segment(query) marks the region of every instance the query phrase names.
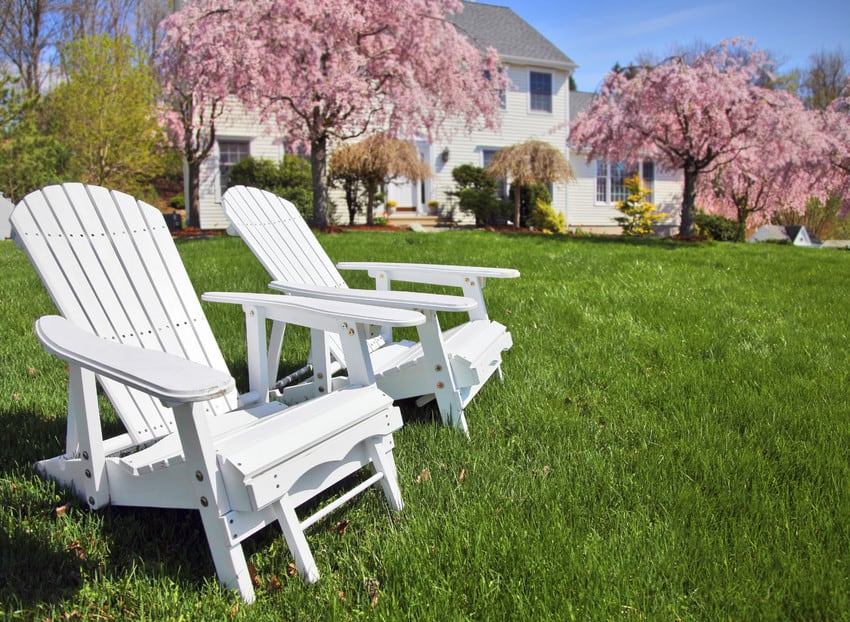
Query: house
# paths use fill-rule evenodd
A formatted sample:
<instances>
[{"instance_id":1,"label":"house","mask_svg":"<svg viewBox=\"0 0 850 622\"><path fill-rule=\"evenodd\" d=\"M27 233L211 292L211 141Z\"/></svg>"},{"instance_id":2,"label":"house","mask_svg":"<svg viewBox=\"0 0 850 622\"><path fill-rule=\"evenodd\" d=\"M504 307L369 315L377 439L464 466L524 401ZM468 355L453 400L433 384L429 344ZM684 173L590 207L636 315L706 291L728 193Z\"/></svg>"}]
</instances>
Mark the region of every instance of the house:
<instances>
[{"instance_id":1,"label":"house","mask_svg":"<svg viewBox=\"0 0 850 622\"><path fill-rule=\"evenodd\" d=\"M482 49L492 47L498 50L501 62L512 85L503 97L501 128L497 131L481 130L467 134L458 131L450 142L431 144L424 141L417 142L421 157L430 164L434 175L430 180L409 184L396 184L388 188L387 198L396 201L399 206L412 206L418 214L426 214L428 201L438 201L443 208L451 208L455 201L446 194L456 189L451 173L455 167L464 164L486 167L499 149L533 138L547 142L567 156L566 140L569 115L569 88L570 76L577 66L571 59L509 8L484 3L464 2L464 10L450 17L456 28ZM550 186L553 207L564 214L567 210L567 184L561 183ZM454 213L455 219L463 219L465 215ZM505 195L508 189L503 186L499 191ZM468 214L466 220L474 220Z\"/></svg>"},{"instance_id":2,"label":"house","mask_svg":"<svg viewBox=\"0 0 850 622\"><path fill-rule=\"evenodd\" d=\"M465 1L463 11L450 17L456 27L481 49L491 46L497 49L512 85L503 96L501 128L497 131L481 130L468 134L459 130L449 142L415 141L421 158L430 164L433 176L427 180L391 184L386 190L386 199L395 201L400 214L428 215L430 202L438 202L444 213L451 211L457 201L448 194L456 189L451 170L463 163L486 167L498 149L533 139L545 141L561 151L573 164L579 180L550 185L553 209L565 215L568 228L619 233L615 204L625 196L623 181L631 172L623 163L587 162L581 154L570 154L567 147L568 125L575 114L589 104L592 94L569 92L570 77L578 66L569 57L508 7ZM221 196L227 182L227 172L232 165L247 156L277 160L283 157L285 140L271 128L261 129L235 102L217 125L217 144L201 171L200 223L202 228L225 228L228 223L221 207ZM682 185L678 174L661 171L649 160L640 165L644 184L653 190L653 200L667 216L661 226L671 230L677 225ZM337 222L347 222L347 213L342 194L331 192L331 201ZM460 214L455 210L453 215L456 220L471 222L473 216ZM499 191L506 194L508 190L504 185Z\"/></svg>"},{"instance_id":3,"label":"house","mask_svg":"<svg viewBox=\"0 0 850 622\"><path fill-rule=\"evenodd\" d=\"M763 225L757 229L753 235L749 238L748 242L771 242L788 243L798 246L817 247L822 246L822 242L811 232L804 226L791 225L787 226L781 225Z\"/></svg>"},{"instance_id":4,"label":"house","mask_svg":"<svg viewBox=\"0 0 850 622\"><path fill-rule=\"evenodd\" d=\"M621 230L615 219L623 214L617 210L616 203L626 198L625 180L636 173L640 174L643 186L651 190L649 202L654 203L657 211L666 215L654 228L660 233L671 235L677 232L680 218L683 184L681 171L665 171L651 160L641 160L636 168L622 162L588 161L584 153L573 151L570 155L570 161L576 173L577 180L570 184L566 218L569 228L600 233L617 233ZM570 93L570 122L591 104L594 94L574 91Z\"/></svg>"}]
</instances>

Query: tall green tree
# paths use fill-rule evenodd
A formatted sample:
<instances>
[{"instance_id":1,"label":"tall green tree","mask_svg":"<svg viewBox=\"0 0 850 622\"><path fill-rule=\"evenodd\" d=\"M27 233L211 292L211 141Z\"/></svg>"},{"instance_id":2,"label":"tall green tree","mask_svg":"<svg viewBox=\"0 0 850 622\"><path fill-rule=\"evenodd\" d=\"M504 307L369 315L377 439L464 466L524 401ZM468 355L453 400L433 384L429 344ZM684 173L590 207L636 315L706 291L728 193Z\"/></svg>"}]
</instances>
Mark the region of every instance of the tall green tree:
<instances>
[{"instance_id":1,"label":"tall green tree","mask_svg":"<svg viewBox=\"0 0 850 622\"><path fill-rule=\"evenodd\" d=\"M55 137L44 132L40 119L40 107L36 98L27 94L21 80L3 76L0 80L0 190L7 198L16 201L30 191L47 184L62 180L67 162L67 152Z\"/></svg>"},{"instance_id":2,"label":"tall green tree","mask_svg":"<svg viewBox=\"0 0 850 622\"><path fill-rule=\"evenodd\" d=\"M112 38L106 35L98 35L70 43L64 50L63 67L67 80L50 94L47 102L54 131L71 153L70 172L78 180L137 193L163 169L163 157L160 148L163 138L159 127L156 106L156 87L150 70L143 58L127 37Z\"/></svg>"}]
</instances>

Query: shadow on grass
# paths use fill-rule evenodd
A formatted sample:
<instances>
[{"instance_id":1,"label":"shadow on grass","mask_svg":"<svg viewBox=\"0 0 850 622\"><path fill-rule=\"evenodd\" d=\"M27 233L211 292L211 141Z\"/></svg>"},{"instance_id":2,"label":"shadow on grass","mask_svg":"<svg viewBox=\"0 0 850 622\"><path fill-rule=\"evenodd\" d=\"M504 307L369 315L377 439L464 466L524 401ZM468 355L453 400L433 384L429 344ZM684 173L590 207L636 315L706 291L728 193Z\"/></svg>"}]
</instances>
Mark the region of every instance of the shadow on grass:
<instances>
[{"instance_id":1,"label":"shadow on grass","mask_svg":"<svg viewBox=\"0 0 850 622\"><path fill-rule=\"evenodd\" d=\"M83 582L80 565L72 556L54 550L45 544L42 537L24 532L17 532L12 535L0 531L0 601L7 609L28 608L39 603L57 602L70 597L81 587Z\"/></svg>"},{"instance_id":2,"label":"shadow on grass","mask_svg":"<svg viewBox=\"0 0 850 622\"><path fill-rule=\"evenodd\" d=\"M426 425L430 426L437 425L442 425L442 422L436 400L431 401L421 407L416 405L416 398L395 401L402 414L404 425Z\"/></svg>"},{"instance_id":3,"label":"shadow on grass","mask_svg":"<svg viewBox=\"0 0 850 622\"><path fill-rule=\"evenodd\" d=\"M50 418L14 408L0 413L0 436L4 439L0 451L0 612L54 604L73 598L86 583L130 576L147 577L153 583L164 577L171 581L198 585L214 571L199 515L195 511L114 507L92 512L69 491L38 477L31 465L38 460L62 454L67 424L64 417ZM107 434L120 430L120 424L112 422L103 425Z\"/></svg>"},{"instance_id":4,"label":"shadow on grass","mask_svg":"<svg viewBox=\"0 0 850 622\"><path fill-rule=\"evenodd\" d=\"M118 587L130 581L149 585L178 584L194 590L216 574L200 517L196 511L138 507L109 506L92 512L68 490L42 480L27 468L29 463L60 453L56 446L64 440L65 422L63 418L45 419L32 413L0 412L0 433L12 440L2 454L18 467L0 473L0 481L9 484L0 489L1 516L5 515L0 523L0 606L8 612L31 609L40 605L49 607L80 598L79 594L94 588L114 612L124 607ZM299 515L307 515L367 477L368 473L358 472L298 509ZM419 408L409 399L401 405L404 421L431 424L440 420L434 403ZM277 525L271 525L243 543L246 556L268 548L273 541L282 537ZM315 529L333 529L365 501L361 496L323 519Z\"/></svg>"},{"instance_id":5,"label":"shadow on grass","mask_svg":"<svg viewBox=\"0 0 850 622\"><path fill-rule=\"evenodd\" d=\"M0 446L0 465L22 464L30 465L38 460L50 457L63 451L66 431L66 421L64 417L46 418L38 414L21 410L0 411L0 438L4 439Z\"/></svg>"},{"instance_id":6,"label":"shadow on grass","mask_svg":"<svg viewBox=\"0 0 850 622\"><path fill-rule=\"evenodd\" d=\"M195 511L111 506L98 511L90 511L81 502L73 501L63 506L66 514L59 516L47 499L40 507L34 508L33 515L7 532L0 531L0 600L7 610L31 608L40 604L49 605L72 599L87 584L91 586L103 582L121 586L129 579L150 585L177 584L199 589L204 581L215 573L199 514ZM121 602L110 603L120 610Z\"/></svg>"}]
</instances>

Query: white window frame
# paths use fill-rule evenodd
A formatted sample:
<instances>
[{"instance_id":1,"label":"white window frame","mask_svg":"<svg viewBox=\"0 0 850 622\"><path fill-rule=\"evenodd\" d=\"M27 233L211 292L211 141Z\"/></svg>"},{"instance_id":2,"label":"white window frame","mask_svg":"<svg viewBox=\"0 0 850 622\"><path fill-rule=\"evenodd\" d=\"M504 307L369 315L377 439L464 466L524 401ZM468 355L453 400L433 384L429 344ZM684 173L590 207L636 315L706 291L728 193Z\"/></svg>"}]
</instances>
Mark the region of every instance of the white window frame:
<instances>
[{"instance_id":1,"label":"white window frame","mask_svg":"<svg viewBox=\"0 0 850 622\"><path fill-rule=\"evenodd\" d=\"M612 171L619 171L619 175L614 176L622 181L640 171L641 184L651 191L646 200L652 203L655 191L655 163L651 160L639 161L637 169L628 167L624 162L615 162L595 160L596 169L594 195L596 205L608 205L613 206L627 197L624 186L614 188L612 181Z\"/></svg>"},{"instance_id":2,"label":"white window frame","mask_svg":"<svg viewBox=\"0 0 850 622\"><path fill-rule=\"evenodd\" d=\"M226 184L229 178L229 172L232 167L240 161L251 156L251 140L237 137L222 137L217 139L216 138L218 154L218 187L219 199L227 188ZM223 145L245 147L244 155L232 162L228 151L228 162L224 161L225 150L221 148Z\"/></svg>"}]
</instances>

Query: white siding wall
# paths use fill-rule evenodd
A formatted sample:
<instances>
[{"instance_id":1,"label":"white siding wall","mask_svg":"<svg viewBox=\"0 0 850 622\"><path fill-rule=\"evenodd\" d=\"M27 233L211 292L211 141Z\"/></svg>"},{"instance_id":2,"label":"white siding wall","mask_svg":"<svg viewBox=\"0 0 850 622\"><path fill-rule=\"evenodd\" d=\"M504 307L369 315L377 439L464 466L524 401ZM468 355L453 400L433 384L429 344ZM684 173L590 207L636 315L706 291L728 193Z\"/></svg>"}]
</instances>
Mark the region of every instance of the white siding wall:
<instances>
[{"instance_id":1,"label":"white siding wall","mask_svg":"<svg viewBox=\"0 0 850 622\"><path fill-rule=\"evenodd\" d=\"M443 205L446 201L445 192L453 190L455 185L451 175L452 168L467 163L483 167L483 149L497 149L535 139L547 142L566 155L567 121L569 117L568 102L568 74L564 71L539 67L510 65L507 73L513 85L506 94L506 107L502 114L502 123L500 131L480 131L467 135L461 131L449 146L450 156L449 161L439 169L436 184L439 196L435 197ZM529 72L533 71L552 73L552 112L530 111L529 106ZM566 213L566 183L554 184L552 200L555 211ZM466 216L469 221L473 220L472 216Z\"/></svg>"},{"instance_id":2,"label":"white siding wall","mask_svg":"<svg viewBox=\"0 0 850 622\"><path fill-rule=\"evenodd\" d=\"M256 119L256 115L248 113L235 99L228 102L226 110L218 122L216 136L218 140L248 140L251 157L280 161L283 155L283 142L273 129L261 126ZM200 226L204 229L225 229L230 224L222 209L219 172L219 154L217 144L208 158L201 166L200 199Z\"/></svg>"}]
</instances>

